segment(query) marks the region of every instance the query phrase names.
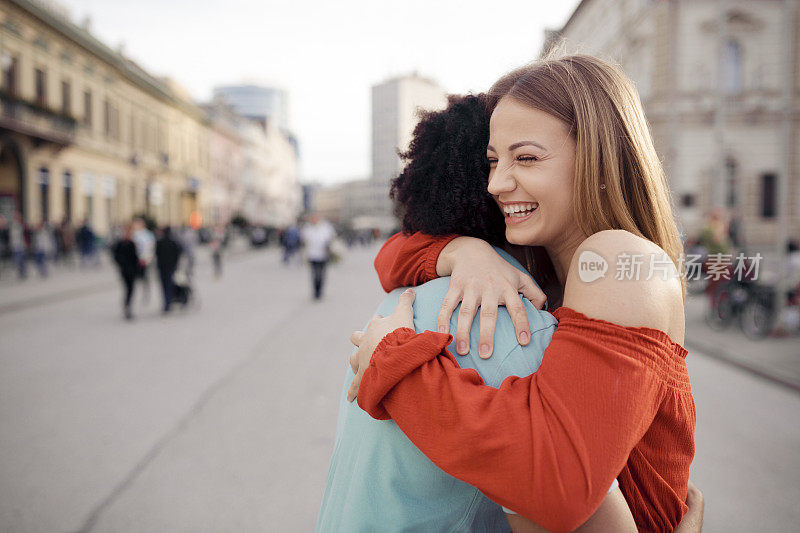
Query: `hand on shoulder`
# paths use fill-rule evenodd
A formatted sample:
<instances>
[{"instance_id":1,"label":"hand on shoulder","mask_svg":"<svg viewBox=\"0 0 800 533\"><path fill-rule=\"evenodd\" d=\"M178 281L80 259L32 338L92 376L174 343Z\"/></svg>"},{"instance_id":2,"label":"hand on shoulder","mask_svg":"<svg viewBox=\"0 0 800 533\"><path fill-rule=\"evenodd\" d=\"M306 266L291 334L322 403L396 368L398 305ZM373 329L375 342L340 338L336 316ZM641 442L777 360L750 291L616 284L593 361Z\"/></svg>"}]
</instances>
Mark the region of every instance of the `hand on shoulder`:
<instances>
[{"instance_id":1,"label":"hand on shoulder","mask_svg":"<svg viewBox=\"0 0 800 533\"><path fill-rule=\"evenodd\" d=\"M564 305L591 317L630 327L648 327L665 331L678 343L683 343L684 313L682 289L677 267L662 248L650 241L624 230L604 230L590 236L581 243L573 255L568 272L565 290Z\"/></svg>"}]
</instances>

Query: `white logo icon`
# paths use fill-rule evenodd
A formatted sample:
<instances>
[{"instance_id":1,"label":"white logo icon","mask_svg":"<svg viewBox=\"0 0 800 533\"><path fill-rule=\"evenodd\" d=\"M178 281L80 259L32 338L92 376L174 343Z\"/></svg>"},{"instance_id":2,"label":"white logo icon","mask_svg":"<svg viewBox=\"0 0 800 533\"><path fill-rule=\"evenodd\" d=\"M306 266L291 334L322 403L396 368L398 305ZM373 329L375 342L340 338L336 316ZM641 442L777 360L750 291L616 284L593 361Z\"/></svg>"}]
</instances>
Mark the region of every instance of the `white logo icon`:
<instances>
[{"instance_id":1,"label":"white logo icon","mask_svg":"<svg viewBox=\"0 0 800 533\"><path fill-rule=\"evenodd\" d=\"M578 268L578 272L580 280L587 283L595 281L604 277L608 269L608 263L601 255L589 250L585 250L579 255Z\"/></svg>"}]
</instances>

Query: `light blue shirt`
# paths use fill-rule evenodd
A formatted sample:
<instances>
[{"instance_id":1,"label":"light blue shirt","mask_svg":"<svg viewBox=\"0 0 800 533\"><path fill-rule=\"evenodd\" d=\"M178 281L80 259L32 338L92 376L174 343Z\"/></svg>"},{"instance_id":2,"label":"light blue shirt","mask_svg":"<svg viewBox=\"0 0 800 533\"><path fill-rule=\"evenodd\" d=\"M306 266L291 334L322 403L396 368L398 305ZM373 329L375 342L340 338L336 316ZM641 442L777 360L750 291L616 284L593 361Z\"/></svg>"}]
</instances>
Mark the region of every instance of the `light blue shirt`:
<instances>
[{"instance_id":1,"label":"light blue shirt","mask_svg":"<svg viewBox=\"0 0 800 533\"><path fill-rule=\"evenodd\" d=\"M472 486L445 473L416 448L392 420L376 421L354 403L346 402L346 394L354 375L349 366L341 396L335 445L316 529L320 532L343 532L352 533L372 531L388 532L403 531L437 532L444 531L502 532L510 531L502 509ZM515 328L504 306L498 309L493 356L487 360L478 357L479 316L475 318L471 331L470 355L456 357L461 367L476 369L487 385L497 388L507 376L528 376L537 370L558 322L551 314L537 309L523 298L531 330L531 341L526 347L517 344ZM449 286L449 277L435 279L415 289L414 324L416 331L436 330L438 313ZM403 290L399 289L389 294L376 312L384 316L392 313ZM496 249L501 256L523 272L524 268L506 252ZM451 320L451 331L456 331L457 309ZM455 341L447 348L455 354Z\"/></svg>"}]
</instances>

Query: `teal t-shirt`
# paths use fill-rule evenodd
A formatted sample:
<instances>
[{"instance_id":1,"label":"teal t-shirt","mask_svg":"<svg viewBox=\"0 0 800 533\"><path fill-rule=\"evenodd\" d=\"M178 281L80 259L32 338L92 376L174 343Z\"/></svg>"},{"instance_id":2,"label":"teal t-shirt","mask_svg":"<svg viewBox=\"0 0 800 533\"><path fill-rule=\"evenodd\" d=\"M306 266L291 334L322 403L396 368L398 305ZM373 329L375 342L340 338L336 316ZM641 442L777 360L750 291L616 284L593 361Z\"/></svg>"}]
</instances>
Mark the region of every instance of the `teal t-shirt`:
<instances>
[{"instance_id":1,"label":"teal t-shirt","mask_svg":"<svg viewBox=\"0 0 800 533\"><path fill-rule=\"evenodd\" d=\"M416 448L393 421L376 421L354 403L346 402L346 394L354 375L348 364L347 374L341 396L334 450L329 469L326 487L316 527L317 532L384 532L407 531L434 532L444 531L499 532L510 531L502 509L472 486L445 473ZM507 376L523 377L534 373L541 363L544 351L556 329L557 321L550 313L538 310L523 298L531 330L531 341L526 347L517 344L515 328L504 306L498 309L493 356L487 360L478 357L479 315L475 319L471 331L470 355L456 358L461 367L476 369L487 385L497 388ZM416 331L436 330L438 313L449 286L449 276L428 282L415 289L414 322ZM403 290L399 288L388 295L376 312L384 316L392 313ZM523 272L524 268L503 250L495 249L501 256ZM456 331L457 309L451 320L451 331ZM447 348L455 354L455 341Z\"/></svg>"}]
</instances>

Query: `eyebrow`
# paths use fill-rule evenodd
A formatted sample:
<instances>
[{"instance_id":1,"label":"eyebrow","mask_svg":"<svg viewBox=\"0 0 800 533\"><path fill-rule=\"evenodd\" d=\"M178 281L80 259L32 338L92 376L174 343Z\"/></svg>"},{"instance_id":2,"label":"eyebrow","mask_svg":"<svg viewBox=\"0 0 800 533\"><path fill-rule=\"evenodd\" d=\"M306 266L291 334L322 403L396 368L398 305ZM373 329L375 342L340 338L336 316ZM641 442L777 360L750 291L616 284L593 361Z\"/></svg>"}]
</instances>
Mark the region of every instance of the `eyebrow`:
<instances>
[{"instance_id":1,"label":"eyebrow","mask_svg":"<svg viewBox=\"0 0 800 533\"><path fill-rule=\"evenodd\" d=\"M546 151L547 149L542 145L534 141L520 141L509 146L508 150L511 151L523 146L534 146ZM486 149L493 152L496 152L495 148L489 144Z\"/></svg>"},{"instance_id":2,"label":"eyebrow","mask_svg":"<svg viewBox=\"0 0 800 533\"><path fill-rule=\"evenodd\" d=\"M509 146L509 151L512 151L520 147L529 145L537 147L543 150L546 150L546 148L540 144L534 141L520 141Z\"/></svg>"}]
</instances>

